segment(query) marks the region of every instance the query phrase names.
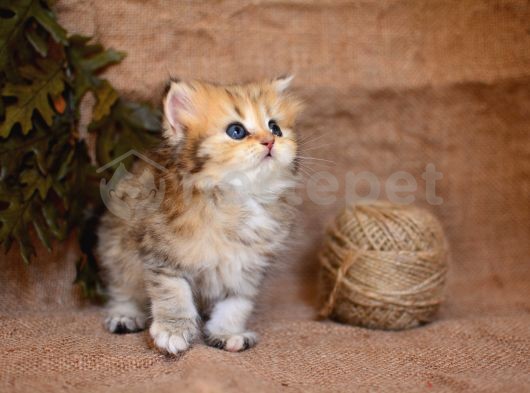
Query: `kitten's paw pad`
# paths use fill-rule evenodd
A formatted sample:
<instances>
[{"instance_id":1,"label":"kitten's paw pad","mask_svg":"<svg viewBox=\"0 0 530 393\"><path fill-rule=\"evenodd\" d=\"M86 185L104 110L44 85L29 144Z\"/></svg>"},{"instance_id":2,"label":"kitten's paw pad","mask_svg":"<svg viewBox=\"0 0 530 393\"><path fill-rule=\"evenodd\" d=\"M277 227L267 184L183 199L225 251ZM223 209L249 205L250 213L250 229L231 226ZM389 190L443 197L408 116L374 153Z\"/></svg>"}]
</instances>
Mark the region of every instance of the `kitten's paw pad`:
<instances>
[{"instance_id":1,"label":"kitten's paw pad","mask_svg":"<svg viewBox=\"0 0 530 393\"><path fill-rule=\"evenodd\" d=\"M105 325L108 330L112 333L121 334L137 332L143 330L145 327L145 317L142 315L133 316L125 315L109 315L105 320Z\"/></svg>"},{"instance_id":2,"label":"kitten's paw pad","mask_svg":"<svg viewBox=\"0 0 530 393\"><path fill-rule=\"evenodd\" d=\"M243 351L252 347L257 343L257 335L252 332L244 332L244 333L228 335L215 335L211 334L206 337L206 341L207 345L221 349L231 352L238 352Z\"/></svg>"},{"instance_id":3,"label":"kitten's paw pad","mask_svg":"<svg viewBox=\"0 0 530 393\"><path fill-rule=\"evenodd\" d=\"M149 330L151 336L156 347L163 352L174 354L186 351L199 332L195 321L191 319L179 319L179 320L168 322L164 322L154 321Z\"/></svg>"}]
</instances>

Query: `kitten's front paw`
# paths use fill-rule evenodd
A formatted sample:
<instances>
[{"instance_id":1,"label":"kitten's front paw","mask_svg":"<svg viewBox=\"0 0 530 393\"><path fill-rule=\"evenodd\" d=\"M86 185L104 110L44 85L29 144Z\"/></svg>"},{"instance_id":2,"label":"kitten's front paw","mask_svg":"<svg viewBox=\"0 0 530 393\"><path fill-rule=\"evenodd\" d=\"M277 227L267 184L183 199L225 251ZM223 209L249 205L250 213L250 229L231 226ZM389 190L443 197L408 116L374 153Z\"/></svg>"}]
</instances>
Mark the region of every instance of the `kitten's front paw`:
<instances>
[{"instance_id":1,"label":"kitten's front paw","mask_svg":"<svg viewBox=\"0 0 530 393\"><path fill-rule=\"evenodd\" d=\"M244 333L222 335L208 334L205 340L207 345L221 349L231 352L238 352L243 351L252 347L257 343L257 335L253 332L242 332Z\"/></svg>"},{"instance_id":2,"label":"kitten's front paw","mask_svg":"<svg viewBox=\"0 0 530 393\"><path fill-rule=\"evenodd\" d=\"M112 333L121 334L137 332L143 330L145 327L145 317L142 315L132 315L110 314L105 320L105 325L108 330Z\"/></svg>"},{"instance_id":3,"label":"kitten's front paw","mask_svg":"<svg viewBox=\"0 0 530 393\"><path fill-rule=\"evenodd\" d=\"M151 336L156 347L163 352L174 354L186 351L189 347L191 343L198 335L198 328L195 320L189 319L178 319L170 322L158 321L154 321L149 330Z\"/></svg>"}]
</instances>

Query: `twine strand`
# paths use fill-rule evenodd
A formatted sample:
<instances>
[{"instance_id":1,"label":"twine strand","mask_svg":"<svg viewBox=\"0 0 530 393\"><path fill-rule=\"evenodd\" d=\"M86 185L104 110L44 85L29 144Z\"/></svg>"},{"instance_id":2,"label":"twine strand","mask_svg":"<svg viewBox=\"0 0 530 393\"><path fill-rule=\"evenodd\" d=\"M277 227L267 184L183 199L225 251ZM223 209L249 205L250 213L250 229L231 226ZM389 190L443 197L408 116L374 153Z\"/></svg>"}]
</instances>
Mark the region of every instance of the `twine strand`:
<instances>
[{"instance_id":1,"label":"twine strand","mask_svg":"<svg viewBox=\"0 0 530 393\"><path fill-rule=\"evenodd\" d=\"M319 316L324 319L329 317L330 314L334 307L338 290L343 281L343 279L350 267L354 264L357 259L359 255L359 251L350 251L344 259L345 262L341 265L337 271L336 279L327 301L319 313Z\"/></svg>"}]
</instances>

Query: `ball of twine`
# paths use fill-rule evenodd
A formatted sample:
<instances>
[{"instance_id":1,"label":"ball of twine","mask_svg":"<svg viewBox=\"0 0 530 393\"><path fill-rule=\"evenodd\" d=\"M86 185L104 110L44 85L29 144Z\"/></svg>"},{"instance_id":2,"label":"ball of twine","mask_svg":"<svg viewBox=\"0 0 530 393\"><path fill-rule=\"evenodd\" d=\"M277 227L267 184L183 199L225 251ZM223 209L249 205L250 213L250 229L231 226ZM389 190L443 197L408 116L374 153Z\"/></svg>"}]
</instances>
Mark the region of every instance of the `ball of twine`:
<instances>
[{"instance_id":1,"label":"ball of twine","mask_svg":"<svg viewBox=\"0 0 530 393\"><path fill-rule=\"evenodd\" d=\"M441 225L433 215L422 209L379 202L372 204L350 206L337 216L333 226L329 229L320 256L322 285L327 298L319 316L355 325L380 329L404 329L414 327L432 320L442 301L443 289L447 268L447 246Z\"/></svg>"}]
</instances>

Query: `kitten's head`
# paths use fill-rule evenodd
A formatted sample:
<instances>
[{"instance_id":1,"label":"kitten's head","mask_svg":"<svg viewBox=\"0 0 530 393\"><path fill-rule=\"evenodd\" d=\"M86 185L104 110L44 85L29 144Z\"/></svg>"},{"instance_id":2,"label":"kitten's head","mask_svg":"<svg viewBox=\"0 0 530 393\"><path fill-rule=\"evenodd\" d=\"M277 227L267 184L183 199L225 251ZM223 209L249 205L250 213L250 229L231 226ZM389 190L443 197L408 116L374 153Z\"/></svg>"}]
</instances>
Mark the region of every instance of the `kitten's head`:
<instances>
[{"instance_id":1,"label":"kitten's head","mask_svg":"<svg viewBox=\"0 0 530 393\"><path fill-rule=\"evenodd\" d=\"M271 178L293 176L296 170L295 160L297 151L296 137L294 130L295 118L301 107L300 102L292 97L287 91L292 78L288 77L259 83L221 86L202 82L171 82L169 89L164 101L165 129L165 139L178 150L178 161L180 169L197 180L204 179L214 183L225 178L232 173L244 174L252 182L265 182Z\"/></svg>"}]
</instances>

